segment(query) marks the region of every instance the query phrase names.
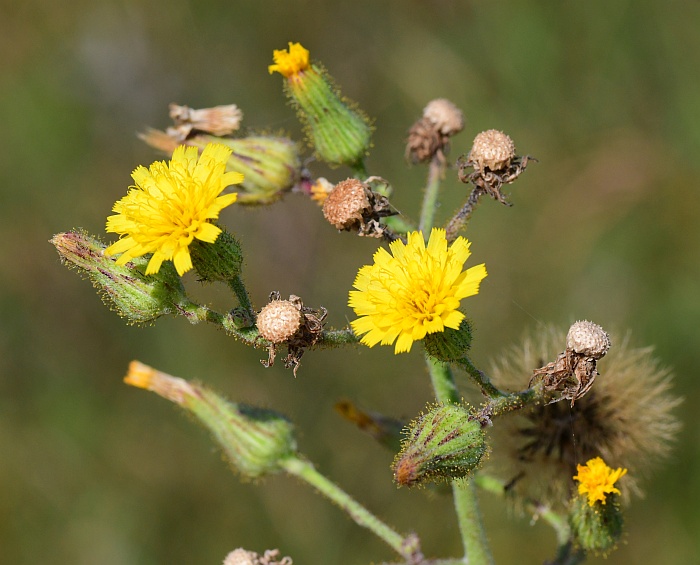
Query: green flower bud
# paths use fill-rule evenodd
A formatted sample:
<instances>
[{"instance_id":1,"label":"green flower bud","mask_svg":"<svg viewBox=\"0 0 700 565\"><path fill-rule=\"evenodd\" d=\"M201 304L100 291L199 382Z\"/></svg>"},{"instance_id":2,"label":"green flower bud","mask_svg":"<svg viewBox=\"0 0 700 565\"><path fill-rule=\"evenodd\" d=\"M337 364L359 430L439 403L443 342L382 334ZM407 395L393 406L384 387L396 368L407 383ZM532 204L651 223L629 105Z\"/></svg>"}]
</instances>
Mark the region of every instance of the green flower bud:
<instances>
[{"instance_id":1,"label":"green flower bud","mask_svg":"<svg viewBox=\"0 0 700 565\"><path fill-rule=\"evenodd\" d=\"M121 316L136 324L150 322L163 315L176 312L178 304L187 301L181 280L171 262L165 262L157 273L148 276L144 274L149 259L145 257L135 258L123 265L116 265L116 259L104 255L105 244L81 231L56 234L51 240L65 265L76 268L90 279L94 287L98 289L103 301Z\"/></svg>"},{"instance_id":2,"label":"green flower bud","mask_svg":"<svg viewBox=\"0 0 700 565\"><path fill-rule=\"evenodd\" d=\"M605 503L598 501L591 505L587 502L587 497L579 494L574 496L571 502L569 520L575 543L585 551L605 555L615 549L623 530L623 518L618 495L614 494L609 494Z\"/></svg>"},{"instance_id":3,"label":"green flower bud","mask_svg":"<svg viewBox=\"0 0 700 565\"><path fill-rule=\"evenodd\" d=\"M296 442L293 435L293 425L284 417L276 412L227 401L217 394L201 385L165 374L139 362L133 361L124 380L127 384L152 391L184 408L198 418L211 433L224 452L234 469L244 477L252 479L282 470L282 463L296 453Z\"/></svg>"},{"instance_id":4,"label":"green flower bud","mask_svg":"<svg viewBox=\"0 0 700 565\"><path fill-rule=\"evenodd\" d=\"M214 243L202 242L194 238L190 246L190 251L193 265L198 275L200 280L207 282L222 281L229 281L240 275L243 257L239 242L230 234L224 228Z\"/></svg>"},{"instance_id":5,"label":"green flower bud","mask_svg":"<svg viewBox=\"0 0 700 565\"><path fill-rule=\"evenodd\" d=\"M352 166L361 161L369 149L372 130L368 119L363 113L341 98L324 71L317 66L309 63L309 52L299 44L289 43L289 50L275 50L274 55L275 64L269 67L270 72L278 72L285 77L285 91L298 108L300 118L306 127L308 135L318 157L332 165L344 164Z\"/></svg>"},{"instance_id":6,"label":"green flower bud","mask_svg":"<svg viewBox=\"0 0 700 565\"><path fill-rule=\"evenodd\" d=\"M239 138L218 137L204 134L197 134L182 140L169 129L167 133L153 129L139 135L147 144L170 155L181 144L198 147L201 151L210 141L228 146L233 151L227 161L226 170L243 173L244 177L238 188L237 204L268 204L277 200L298 183L301 177L302 164L299 145L287 137L258 135Z\"/></svg>"},{"instance_id":7,"label":"green flower bud","mask_svg":"<svg viewBox=\"0 0 700 565\"><path fill-rule=\"evenodd\" d=\"M430 356L442 362L452 362L464 358L468 351L472 340L471 327L469 322L466 318L462 320L458 329L447 328L442 332L436 332L431 334L427 334L423 340L426 351Z\"/></svg>"},{"instance_id":8,"label":"green flower bud","mask_svg":"<svg viewBox=\"0 0 700 565\"><path fill-rule=\"evenodd\" d=\"M486 450L485 435L478 420L473 419L469 409L455 404L433 406L427 413L421 415L409 425L408 438L403 442L402 450L397 456L393 465L395 481L400 485L411 486L431 481L436 482L443 479L454 479L464 477L477 467Z\"/></svg>"},{"instance_id":9,"label":"green flower bud","mask_svg":"<svg viewBox=\"0 0 700 565\"><path fill-rule=\"evenodd\" d=\"M203 147L208 143L214 141L228 146L232 151L227 163L227 170L240 172L245 176L241 184L237 203L242 204L268 204L275 201L297 184L301 175L302 164L299 145L286 137L257 135L240 138L218 138L211 136L197 136L186 141L188 145Z\"/></svg>"}]
</instances>

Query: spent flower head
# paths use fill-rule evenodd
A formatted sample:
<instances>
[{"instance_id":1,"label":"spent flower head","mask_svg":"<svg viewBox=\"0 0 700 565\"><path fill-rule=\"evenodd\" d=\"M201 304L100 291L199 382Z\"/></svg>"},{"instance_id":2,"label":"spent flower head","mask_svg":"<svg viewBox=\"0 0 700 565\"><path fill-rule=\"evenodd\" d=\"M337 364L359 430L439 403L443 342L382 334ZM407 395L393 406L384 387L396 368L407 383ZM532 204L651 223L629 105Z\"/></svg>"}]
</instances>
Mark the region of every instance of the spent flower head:
<instances>
[{"instance_id":1,"label":"spent flower head","mask_svg":"<svg viewBox=\"0 0 700 565\"><path fill-rule=\"evenodd\" d=\"M588 504L592 507L597 501L606 504L606 499L611 493L620 494L620 490L614 486L619 479L627 473L627 469L619 468L614 470L610 467L600 457L596 457L587 461L586 465L577 465L577 469L578 473L572 478L578 482L578 491L579 495L586 495L588 499Z\"/></svg>"},{"instance_id":2,"label":"spent flower head","mask_svg":"<svg viewBox=\"0 0 700 565\"><path fill-rule=\"evenodd\" d=\"M633 347L628 336L618 341L598 364L601 374L587 395L577 400L573 406L564 402L526 408L506 417L492 431L494 443L502 447L494 450L490 461L495 472L503 473L506 480L518 477L512 488L514 492L553 504L560 504L568 500L577 464L597 456L629 469L631 473L623 477L622 500L627 499L630 494L641 494L640 480L647 477L670 452L680 426L673 412L681 400L671 393L671 371L661 365L650 349ZM521 390L527 385L527 375L545 360L556 356L566 338L566 330L548 327L539 330L508 349L492 366L490 373L495 384L504 389Z\"/></svg>"},{"instance_id":3,"label":"spent flower head","mask_svg":"<svg viewBox=\"0 0 700 565\"><path fill-rule=\"evenodd\" d=\"M398 240L390 243L391 254L382 248L375 253L373 265L363 266L359 271L354 283L355 290L349 292L349 303L358 317L350 323L355 333L363 335L361 342L371 347L377 344L388 345L396 341L395 353L409 352L414 341L423 340L429 333L444 332L446 328L458 329L465 315L458 310L462 299L478 293L480 283L487 274L484 263L463 271L463 265L470 255L470 242L460 236L449 247L443 229L433 228L427 246L421 232L408 233L408 244Z\"/></svg>"},{"instance_id":4,"label":"spent flower head","mask_svg":"<svg viewBox=\"0 0 700 565\"><path fill-rule=\"evenodd\" d=\"M213 143L206 146L200 156L197 148L180 146L174 151L170 162L154 162L148 169L140 165L132 174L135 184L122 199L115 203L113 211L118 213L107 218L107 231L120 234L121 239L106 249L106 255L121 254L116 263L122 265L136 257L152 253L146 269L146 274L157 273L165 260L172 260L178 273L182 275L193 267L189 247L195 238L203 242L214 243L222 230L210 221L217 218L221 210L236 201L237 193L220 195L227 186L240 183L244 176L236 172L225 172L226 163L232 151L223 145Z\"/></svg>"}]
</instances>

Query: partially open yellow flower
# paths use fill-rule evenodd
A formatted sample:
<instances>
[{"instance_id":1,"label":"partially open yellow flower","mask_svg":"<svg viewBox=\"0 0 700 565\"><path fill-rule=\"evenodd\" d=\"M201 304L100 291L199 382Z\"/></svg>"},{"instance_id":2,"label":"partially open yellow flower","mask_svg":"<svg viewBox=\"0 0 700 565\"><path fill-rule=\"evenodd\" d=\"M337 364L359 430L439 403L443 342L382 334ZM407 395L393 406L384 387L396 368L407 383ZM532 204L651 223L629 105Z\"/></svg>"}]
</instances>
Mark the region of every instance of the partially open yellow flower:
<instances>
[{"instance_id":1,"label":"partially open yellow flower","mask_svg":"<svg viewBox=\"0 0 700 565\"><path fill-rule=\"evenodd\" d=\"M284 76L289 77L303 71L309 67L309 51L303 47L300 43L295 43L289 42L289 50L273 50L273 56L274 64L268 66L269 73L278 72Z\"/></svg>"},{"instance_id":2,"label":"partially open yellow flower","mask_svg":"<svg viewBox=\"0 0 700 565\"><path fill-rule=\"evenodd\" d=\"M620 494L620 490L613 486L619 479L627 473L627 469L619 468L614 470L606 465L602 458L597 457L589 460L585 465L577 465L578 474L572 478L579 482L578 489L579 495L588 495L588 504L592 507L597 500L606 505L606 496L612 493Z\"/></svg>"},{"instance_id":3,"label":"partially open yellow flower","mask_svg":"<svg viewBox=\"0 0 700 565\"><path fill-rule=\"evenodd\" d=\"M106 255L122 254L115 263L122 265L134 258L153 253L146 269L146 275L158 272L164 260L172 260L178 273L182 275L192 268L189 246L195 238L208 243L214 243L222 230L209 221L217 218L221 210L237 200L236 192L219 196L227 186L242 182L243 175L236 172L225 172L226 163L232 151L222 144L209 143L199 156L198 148L181 146L175 149L170 162L155 162L147 169L141 165L132 174L135 183L124 198L115 203L113 210L118 214L108 217L106 231L120 234L122 238L105 250Z\"/></svg>"},{"instance_id":4,"label":"partially open yellow flower","mask_svg":"<svg viewBox=\"0 0 700 565\"><path fill-rule=\"evenodd\" d=\"M434 228L431 233L427 248L421 232L408 233L408 245L399 240L390 243L391 254L384 249L379 249L374 256L374 264L363 266L359 271L354 284L355 290L349 292L349 304L359 317L350 323L356 334L365 334L361 341L370 347L379 344L388 345L396 341L395 353L409 352L414 341L422 340L428 334L443 332L447 328L458 329L465 315L458 310L461 299L478 293L480 283L487 274L484 264L462 270L464 263L470 255L470 242L459 236L449 248L443 229Z\"/></svg>"}]
</instances>

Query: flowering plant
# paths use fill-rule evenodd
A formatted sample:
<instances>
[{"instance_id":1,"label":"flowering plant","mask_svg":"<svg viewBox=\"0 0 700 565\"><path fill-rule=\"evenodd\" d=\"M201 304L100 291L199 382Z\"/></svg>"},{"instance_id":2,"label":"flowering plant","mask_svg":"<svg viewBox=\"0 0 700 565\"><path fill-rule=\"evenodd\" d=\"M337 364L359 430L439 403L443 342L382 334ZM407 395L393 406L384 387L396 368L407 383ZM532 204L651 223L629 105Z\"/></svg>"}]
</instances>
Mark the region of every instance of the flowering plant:
<instances>
[{"instance_id":1,"label":"flowering plant","mask_svg":"<svg viewBox=\"0 0 700 565\"><path fill-rule=\"evenodd\" d=\"M463 204L441 228L434 226L441 182L451 167L448 160L451 138L465 127L461 110L445 99L431 101L408 133L406 156L412 163L428 165L428 178L417 224L391 205L392 184L366 170L365 159L371 145L372 123L357 107L340 96L329 77L300 44L290 44L288 50L275 51L269 71L283 76L285 92L297 109L316 158L335 167L348 166L352 176L335 182L315 177L302 163L300 145L282 135L236 136L243 113L235 105L199 110L173 105L170 113L176 124L164 132L152 130L142 136L147 143L170 154L171 159L134 170L134 184L114 207L106 228L120 238L109 246L83 231L56 234L52 241L65 263L87 275L109 304L132 323L145 323L167 314L184 315L191 323L212 322L245 345L267 350L266 367L272 366L281 351L284 365L297 373L305 352L351 345L393 345L397 356L422 345L435 396L411 423L364 411L349 402L338 406L342 413L396 453L392 476L399 487L449 482L465 552L464 557L435 560L424 555L418 535L399 533L318 472L298 450L293 423L276 412L229 401L205 386L176 377L135 361L130 364L125 383L154 392L189 411L208 428L235 469L246 479L284 472L304 480L392 548L401 564L492 563L478 508L477 487L518 502L524 511L541 516L557 532L557 551L551 563L571 564L583 561L588 554L612 552L622 533L622 509L648 462L667 452L678 426L670 412L679 401L668 393L668 372L660 369L648 351L631 348L626 341L611 350L610 334L594 322L578 321L564 334L551 328L528 340L493 366L492 378L471 361L472 325L466 310L488 273L484 264L467 266L472 243L461 235L482 196L510 205L502 189L519 178L534 158L517 155L513 139L495 128L478 134L469 152L456 161L457 178L469 187ZM341 330L327 327L329 311L307 305L296 294L284 299L274 290L267 305L254 308L243 278L243 249L234 236L216 222L222 209L231 205L268 205L293 192L308 198L335 229L386 242L348 284L348 304L357 317ZM238 304L223 314L191 299L180 277L192 269L201 281L227 284ZM261 555L239 548L227 555L225 563L292 563L273 549ZM482 398L478 407L465 402L453 376L456 370L464 371ZM624 387L642 387L647 393L627 399ZM605 356L611 362L598 380L600 364ZM514 413L524 422L515 426L506 413ZM545 489L536 481L546 476Z\"/></svg>"}]
</instances>

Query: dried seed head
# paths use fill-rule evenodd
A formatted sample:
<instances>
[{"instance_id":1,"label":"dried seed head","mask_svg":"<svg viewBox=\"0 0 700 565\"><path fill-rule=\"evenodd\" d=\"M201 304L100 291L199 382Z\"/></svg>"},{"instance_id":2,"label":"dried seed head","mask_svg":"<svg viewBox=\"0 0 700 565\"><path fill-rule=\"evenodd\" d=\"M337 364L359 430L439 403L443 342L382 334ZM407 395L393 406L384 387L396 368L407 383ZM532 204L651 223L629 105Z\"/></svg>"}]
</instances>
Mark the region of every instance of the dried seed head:
<instances>
[{"instance_id":1,"label":"dried seed head","mask_svg":"<svg viewBox=\"0 0 700 565\"><path fill-rule=\"evenodd\" d=\"M463 114L457 106L447 99L442 98L433 100L427 104L423 111L423 117L430 121L439 131L441 134L450 136L460 132L464 127L464 119Z\"/></svg>"},{"instance_id":2,"label":"dried seed head","mask_svg":"<svg viewBox=\"0 0 700 565\"><path fill-rule=\"evenodd\" d=\"M413 163L425 163L430 161L445 145L447 136L441 135L436 126L428 117L423 117L415 122L410 129L407 141L405 155Z\"/></svg>"},{"instance_id":3,"label":"dried seed head","mask_svg":"<svg viewBox=\"0 0 700 565\"><path fill-rule=\"evenodd\" d=\"M289 557L281 557L280 551L276 549L272 550L266 550L262 556L255 552L246 550L242 548L238 548L227 555L222 565L292 565L292 559Z\"/></svg>"},{"instance_id":4,"label":"dried seed head","mask_svg":"<svg viewBox=\"0 0 700 565\"><path fill-rule=\"evenodd\" d=\"M261 336L273 343L281 343L289 339L295 335L301 324L301 313L298 307L288 300L274 300L264 306L258 315L256 324Z\"/></svg>"},{"instance_id":5,"label":"dried seed head","mask_svg":"<svg viewBox=\"0 0 700 565\"><path fill-rule=\"evenodd\" d=\"M609 335L605 332L601 326L589 321L577 321L569 329L566 340L566 347L578 354L597 359L602 358L608 351L611 344Z\"/></svg>"},{"instance_id":6,"label":"dried seed head","mask_svg":"<svg viewBox=\"0 0 700 565\"><path fill-rule=\"evenodd\" d=\"M258 558L259 557L257 553L240 548L238 548L227 555L224 560L223 565L259 565L260 562Z\"/></svg>"},{"instance_id":7,"label":"dried seed head","mask_svg":"<svg viewBox=\"0 0 700 565\"><path fill-rule=\"evenodd\" d=\"M368 196L368 190L362 182L356 179L350 178L337 184L325 200L323 207L323 214L327 221L340 230L350 228L354 223L362 222L363 212L370 210L371 206Z\"/></svg>"},{"instance_id":8,"label":"dried seed head","mask_svg":"<svg viewBox=\"0 0 700 565\"><path fill-rule=\"evenodd\" d=\"M474 139L472 148L469 154L468 160L477 164L479 169L489 168L492 172L507 168L515 157L515 144L509 136L502 132L497 130L492 129L479 133Z\"/></svg>"}]
</instances>

